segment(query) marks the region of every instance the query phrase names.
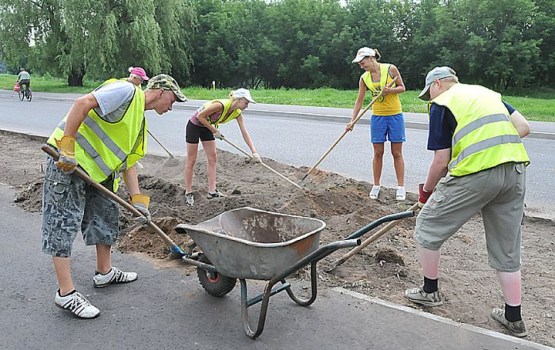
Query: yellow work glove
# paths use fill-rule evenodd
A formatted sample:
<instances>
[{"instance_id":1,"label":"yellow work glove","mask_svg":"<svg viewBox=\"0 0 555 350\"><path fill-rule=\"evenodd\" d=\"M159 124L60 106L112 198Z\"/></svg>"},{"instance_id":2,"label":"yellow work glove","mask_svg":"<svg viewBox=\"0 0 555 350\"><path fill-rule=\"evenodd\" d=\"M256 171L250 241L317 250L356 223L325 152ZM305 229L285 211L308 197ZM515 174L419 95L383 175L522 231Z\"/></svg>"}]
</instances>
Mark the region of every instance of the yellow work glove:
<instances>
[{"instance_id":1,"label":"yellow work glove","mask_svg":"<svg viewBox=\"0 0 555 350\"><path fill-rule=\"evenodd\" d=\"M131 201L132 204L142 215L136 218L137 222L143 225L148 225L151 221L151 215L148 209L150 198L149 196L142 194L136 194L132 196Z\"/></svg>"},{"instance_id":2,"label":"yellow work glove","mask_svg":"<svg viewBox=\"0 0 555 350\"><path fill-rule=\"evenodd\" d=\"M69 174L73 172L77 166L77 162L75 158L75 138L72 136L63 136L61 140L55 140L60 156L56 163L57 167L61 169L65 173Z\"/></svg>"}]
</instances>

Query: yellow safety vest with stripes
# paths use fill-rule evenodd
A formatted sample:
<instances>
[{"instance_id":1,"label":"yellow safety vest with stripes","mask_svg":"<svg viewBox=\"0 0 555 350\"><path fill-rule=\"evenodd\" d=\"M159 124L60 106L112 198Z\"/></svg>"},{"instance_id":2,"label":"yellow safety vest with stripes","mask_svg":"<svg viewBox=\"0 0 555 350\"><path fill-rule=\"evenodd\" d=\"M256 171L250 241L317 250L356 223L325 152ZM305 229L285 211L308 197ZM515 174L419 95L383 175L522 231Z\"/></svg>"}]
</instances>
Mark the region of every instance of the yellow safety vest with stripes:
<instances>
[{"instance_id":1,"label":"yellow safety vest with stripes","mask_svg":"<svg viewBox=\"0 0 555 350\"><path fill-rule=\"evenodd\" d=\"M145 94L140 88L135 86L135 91L128 107L121 118L117 122L103 120L93 109L90 110L78 129L76 136L75 151L75 157L80 167L84 169L91 178L100 183L110 184L112 190L116 193L121 179L119 173L132 167L146 154L147 142L147 122L144 116L145 102ZM55 141L63 137L67 118L67 114L48 139L49 144L56 147ZM117 79L109 79L98 88L117 81Z\"/></svg>"},{"instance_id":2,"label":"yellow safety vest with stripes","mask_svg":"<svg viewBox=\"0 0 555 350\"><path fill-rule=\"evenodd\" d=\"M217 102L223 104L223 110L217 120L212 120L211 115L208 119L209 122L217 128L218 128L219 124L223 124L235 119L241 114L241 109L235 109L228 115L232 103L232 99L218 99L209 101L204 104L202 109L206 108L213 103Z\"/></svg>"},{"instance_id":3,"label":"yellow safety vest with stripes","mask_svg":"<svg viewBox=\"0 0 555 350\"><path fill-rule=\"evenodd\" d=\"M389 94L378 99L372 106L372 114L380 116L388 116L398 114L402 112L402 106L400 101L399 94ZM380 83L374 83L370 72L366 72L361 75L361 78L371 93L372 98L376 97L386 85L392 81L392 78L389 71L391 65L380 63ZM395 82L392 87L396 86Z\"/></svg>"},{"instance_id":4,"label":"yellow safety vest with stripes","mask_svg":"<svg viewBox=\"0 0 555 350\"><path fill-rule=\"evenodd\" d=\"M453 135L452 142L451 159L449 163L449 171L452 176L464 176L494 167L498 165L511 162L529 164L529 158L518 132L512 123L507 109L503 103L500 94L481 86L457 83L430 102L449 108L458 123Z\"/></svg>"}]
</instances>

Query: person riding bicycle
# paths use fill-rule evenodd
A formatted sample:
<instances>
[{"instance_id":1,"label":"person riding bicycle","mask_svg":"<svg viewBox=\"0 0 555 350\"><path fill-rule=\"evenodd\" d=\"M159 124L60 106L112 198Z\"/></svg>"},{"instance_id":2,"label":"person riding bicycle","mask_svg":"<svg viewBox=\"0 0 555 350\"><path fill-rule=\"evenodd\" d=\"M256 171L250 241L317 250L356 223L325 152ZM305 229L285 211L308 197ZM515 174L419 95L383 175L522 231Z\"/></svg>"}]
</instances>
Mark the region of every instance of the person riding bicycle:
<instances>
[{"instance_id":1,"label":"person riding bicycle","mask_svg":"<svg viewBox=\"0 0 555 350\"><path fill-rule=\"evenodd\" d=\"M26 89L30 89L30 81L31 77L29 73L24 69L26 68L22 68L21 67L20 72L17 77L16 83L17 83L20 85L21 89L21 91L24 91L23 86L24 84L26 88Z\"/></svg>"}]
</instances>

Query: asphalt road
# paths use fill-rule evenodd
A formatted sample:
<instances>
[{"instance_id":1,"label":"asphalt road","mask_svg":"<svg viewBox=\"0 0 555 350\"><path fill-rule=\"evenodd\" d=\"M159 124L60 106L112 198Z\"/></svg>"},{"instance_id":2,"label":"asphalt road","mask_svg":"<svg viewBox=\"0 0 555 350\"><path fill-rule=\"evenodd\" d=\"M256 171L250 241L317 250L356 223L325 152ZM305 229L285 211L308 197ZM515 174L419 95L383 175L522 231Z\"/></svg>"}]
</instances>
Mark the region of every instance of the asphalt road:
<instances>
[{"instance_id":1,"label":"asphalt road","mask_svg":"<svg viewBox=\"0 0 555 350\"><path fill-rule=\"evenodd\" d=\"M391 304L340 289L323 289L312 306L306 308L295 305L284 292L271 297L264 331L258 339L253 341L243 333L240 312L240 292L238 286L224 298L215 298L207 295L198 283L195 273L188 274L185 267L168 268L138 256L114 253L113 264L121 268L138 271L139 279L133 283L96 289L91 285L94 268L94 248L84 246L81 239L76 239L72 261L72 270L77 288L102 310L101 316L93 320L79 320L54 306L56 283L50 258L40 251L40 214L24 212L13 204L14 190L0 183L0 230L2 237L0 250L0 350L34 350L55 349L82 350L113 349L123 350L170 349L362 349L398 350L406 349L455 350L482 349L496 350L519 349L553 349L521 339L448 320L410 308ZM252 297L261 291L264 282L247 281ZM253 327L259 312L256 306L249 310ZM297 289L303 286L302 282L291 280L292 286Z\"/></svg>"},{"instance_id":2,"label":"asphalt road","mask_svg":"<svg viewBox=\"0 0 555 350\"><path fill-rule=\"evenodd\" d=\"M245 112L247 127L260 154L286 164L311 167L343 133L345 124L352 111L344 109L252 104ZM532 123L534 134L524 140L532 162L528 170L526 203L528 215L555 219L555 198L548 189L554 188L555 123ZM0 129L8 130L44 136L48 136L67 111L76 95L66 94L35 94L32 102L20 102L12 91L0 91ZM320 169L332 171L359 180L372 181L371 169L372 149L369 141L368 116L364 117L350 134L344 137L320 165ZM424 182L433 153L426 150L427 128L426 115L406 113L407 131L407 141L403 148L406 168L406 186L408 191L416 192L418 183ZM191 113L203 101L190 101L183 104L176 103L173 111L160 117L153 112L147 112L150 132L174 155L185 155L184 128ZM388 187L395 187L396 183L391 156L386 153L381 184ZM222 133L234 143L247 150L235 122L221 126ZM165 151L150 137L149 152L156 154L166 155ZM232 152L239 153L225 142L219 142L218 147ZM284 191L290 185L284 184Z\"/></svg>"}]
</instances>

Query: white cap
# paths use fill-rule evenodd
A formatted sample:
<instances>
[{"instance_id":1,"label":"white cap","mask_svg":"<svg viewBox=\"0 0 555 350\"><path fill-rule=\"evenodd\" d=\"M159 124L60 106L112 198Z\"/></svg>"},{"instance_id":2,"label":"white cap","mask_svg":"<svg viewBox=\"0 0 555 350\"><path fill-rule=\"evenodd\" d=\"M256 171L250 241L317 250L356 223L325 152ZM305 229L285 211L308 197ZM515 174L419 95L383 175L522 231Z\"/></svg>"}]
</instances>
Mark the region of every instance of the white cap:
<instances>
[{"instance_id":1,"label":"white cap","mask_svg":"<svg viewBox=\"0 0 555 350\"><path fill-rule=\"evenodd\" d=\"M256 103L252 97L249 90L244 88L240 88L232 92L232 98L243 98L247 99L250 103Z\"/></svg>"},{"instance_id":2,"label":"white cap","mask_svg":"<svg viewBox=\"0 0 555 350\"><path fill-rule=\"evenodd\" d=\"M375 50L368 47L363 47L358 50L358 51L355 58L352 61L352 63L357 63L359 62L366 57L370 56L374 57L376 54Z\"/></svg>"}]
</instances>

